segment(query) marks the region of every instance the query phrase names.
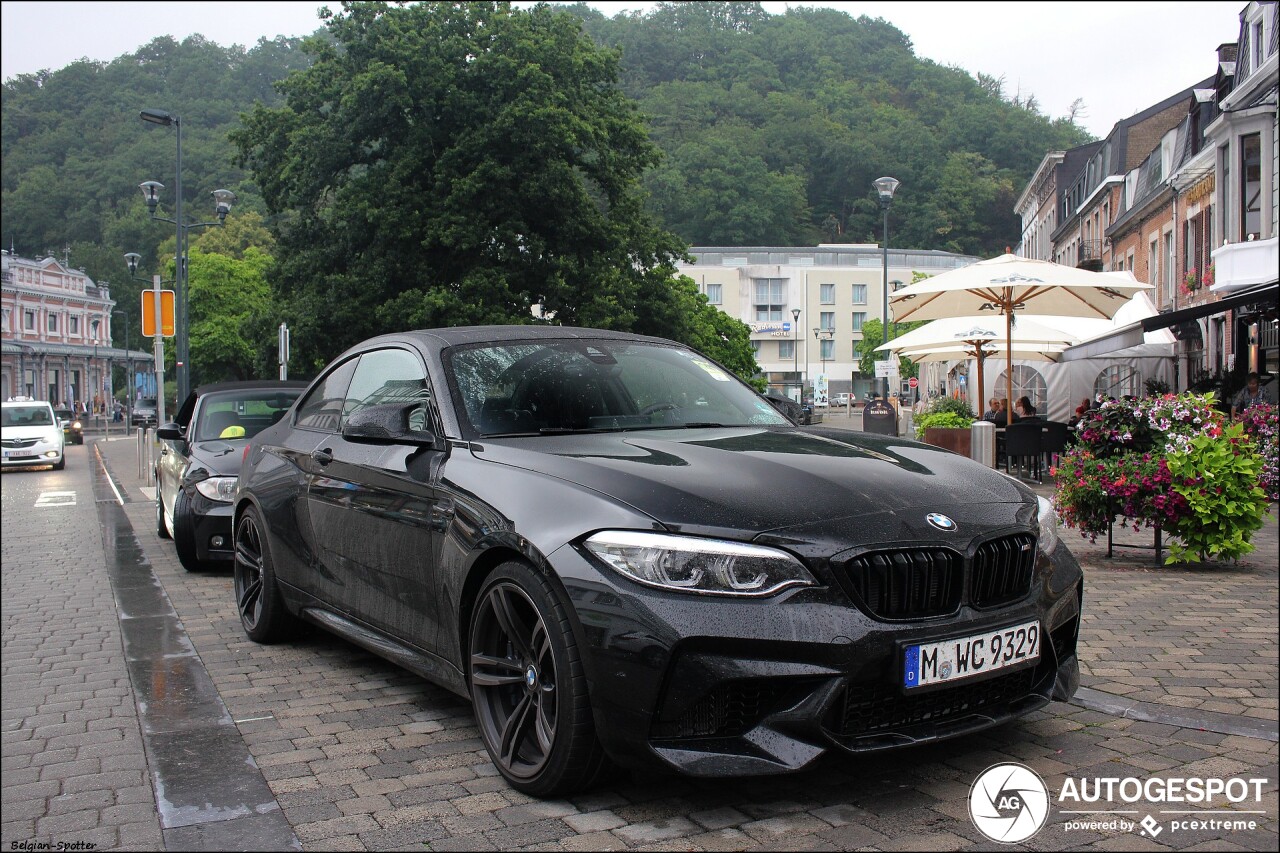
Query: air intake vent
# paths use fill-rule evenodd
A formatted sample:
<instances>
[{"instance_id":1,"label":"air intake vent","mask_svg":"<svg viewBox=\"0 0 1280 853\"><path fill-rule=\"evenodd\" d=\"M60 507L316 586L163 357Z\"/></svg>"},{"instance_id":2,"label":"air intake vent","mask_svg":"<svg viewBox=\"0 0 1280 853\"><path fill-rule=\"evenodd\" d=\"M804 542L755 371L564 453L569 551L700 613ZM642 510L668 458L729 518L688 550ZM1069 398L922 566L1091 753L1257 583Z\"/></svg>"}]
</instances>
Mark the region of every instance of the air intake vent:
<instances>
[{"instance_id":1,"label":"air intake vent","mask_svg":"<svg viewBox=\"0 0 1280 853\"><path fill-rule=\"evenodd\" d=\"M994 607L1015 601L1025 596L1029 590L1034 570L1036 547L1034 537L1029 534L1019 534L983 543L973 557L971 576L970 602L977 607Z\"/></svg>"},{"instance_id":2,"label":"air intake vent","mask_svg":"<svg viewBox=\"0 0 1280 853\"><path fill-rule=\"evenodd\" d=\"M874 552L862 555L847 562L844 568L845 579L861 605L872 615L880 619L897 620L938 616L951 613L958 607L963 586L963 558L957 552L942 548Z\"/></svg>"}]
</instances>

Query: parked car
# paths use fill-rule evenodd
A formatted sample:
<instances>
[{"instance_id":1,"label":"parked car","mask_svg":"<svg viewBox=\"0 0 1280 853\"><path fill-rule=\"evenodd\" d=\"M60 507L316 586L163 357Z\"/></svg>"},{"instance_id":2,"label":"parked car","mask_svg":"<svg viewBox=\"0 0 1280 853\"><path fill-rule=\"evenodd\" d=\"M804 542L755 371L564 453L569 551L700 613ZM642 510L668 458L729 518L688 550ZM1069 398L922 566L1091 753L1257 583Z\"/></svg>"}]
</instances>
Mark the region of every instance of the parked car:
<instances>
[{"instance_id":1,"label":"parked car","mask_svg":"<svg viewBox=\"0 0 1280 853\"><path fill-rule=\"evenodd\" d=\"M70 408L57 408L53 410L62 428L64 437L64 443L83 445L84 441L83 432L83 424L78 414Z\"/></svg>"},{"instance_id":2,"label":"parked car","mask_svg":"<svg viewBox=\"0 0 1280 853\"><path fill-rule=\"evenodd\" d=\"M131 414L131 426L144 425L148 426L157 424L158 410L157 397L140 397L134 405Z\"/></svg>"},{"instance_id":3,"label":"parked car","mask_svg":"<svg viewBox=\"0 0 1280 853\"><path fill-rule=\"evenodd\" d=\"M247 440L280 419L301 393L306 383L263 380L205 385L192 390L173 421L158 428L155 434L161 445L155 468L157 491L157 535L173 539L180 563L189 571L230 564L232 541L231 502Z\"/></svg>"},{"instance_id":4,"label":"parked car","mask_svg":"<svg viewBox=\"0 0 1280 853\"><path fill-rule=\"evenodd\" d=\"M609 763L667 768L705 777L798 771L828 752L856 754L961 735L994 726L1075 693L1083 574L1057 533L1053 507L1015 480L961 456L915 442L836 429L801 430L727 370L686 346L656 338L588 329L521 326L438 329L381 336L346 350L317 377L284 420L250 439L235 500L235 601L247 636L262 643L285 640L302 620L318 625L471 699L484 747L509 785L534 796L562 795L591 784Z\"/></svg>"},{"instance_id":5,"label":"parked car","mask_svg":"<svg viewBox=\"0 0 1280 853\"><path fill-rule=\"evenodd\" d=\"M846 392L835 395L833 405L841 407L847 407L850 401L850 394Z\"/></svg>"},{"instance_id":6,"label":"parked car","mask_svg":"<svg viewBox=\"0 0 1280 853\"><path fill-rule=\"evenodd\" d=\"M46 401L36 401L30 397L18 396L0 404L0 450L4 468L49 465L55 470L63 470L65 464L63 431L50 403Z\"/></svg>"}]
</instances>

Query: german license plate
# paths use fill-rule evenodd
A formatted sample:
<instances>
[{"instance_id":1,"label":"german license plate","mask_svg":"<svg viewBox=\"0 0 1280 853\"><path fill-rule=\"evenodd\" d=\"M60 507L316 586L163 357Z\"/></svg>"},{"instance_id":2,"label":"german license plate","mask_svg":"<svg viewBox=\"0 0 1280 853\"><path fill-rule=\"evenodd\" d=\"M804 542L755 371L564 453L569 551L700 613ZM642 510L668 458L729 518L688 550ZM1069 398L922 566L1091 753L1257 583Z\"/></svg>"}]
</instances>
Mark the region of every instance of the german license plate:
<instances>
[{"instance_id":1,"label":"german license plate","mask_svg":"<svg viewBox=\"0 0 1280 853\"><path fill-rule=\"evenodd\" d=\"M932 643L908 646L905 651L904 688L909 689L962 680L1037 660L1040 655L1040 626L1037 619L1021 624L963 637Z\"/></svg>"},{"instance_id":2,"label":"german license plate","mask_svg":"<svg viewBox=\"0 0 1280 853\"><path fill-rule=\"evenodd\" d=\"M10 451L5 451L5 458L32 458L37 455L35 451L14 450Z\"/></svg>"}]
</instances>

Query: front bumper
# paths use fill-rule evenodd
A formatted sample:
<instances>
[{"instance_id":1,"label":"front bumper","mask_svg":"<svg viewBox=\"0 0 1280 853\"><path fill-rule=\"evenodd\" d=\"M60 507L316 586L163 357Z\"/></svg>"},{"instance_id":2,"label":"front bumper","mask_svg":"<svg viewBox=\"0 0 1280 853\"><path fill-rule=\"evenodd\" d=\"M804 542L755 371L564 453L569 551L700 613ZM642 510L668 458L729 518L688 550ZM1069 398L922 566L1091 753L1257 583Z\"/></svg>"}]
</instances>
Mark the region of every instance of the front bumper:
<instances>
[{"instance_id":1,"label":"front bumper","mask_svg":"<svg viewBox=\"0 0 1280 853\"><path fill-rule=\"evenodd\" d=\"M234 557L234 549L232 541L233 525L233 503L211 501L192 487L188 492L188 502L190 509L190 517L197 558L203 561L232 561Z\"/></svg>"},{"instance_id":2,"label":"front bumper","mask_svg":"<svg viewBox=\"0 0 1280 853\"><path fill-rule=\"evenodd\" d=\"M962 735L993 726L1072 696L1078 684L1077 642L1082 598L1082 572L1066 547L1059 544L1051 556L1038 555L1029 592L1007 606L979 609L963 604L953 614L909 622L877 620L866 614L837 584L800 590L764 600L701 597L638 589L569 547L556 552L553 560L576 611L598 733L609 754L628 766L665 766L695 776L754 775L800 770L828 751L855 753L876 751ZM907 691L901 687L904 645L961 637L1035 618L1041 624L1041 655L1036 663L938 686Z\"/></svg>"},{"instance_id":3,"label":"front bumper","mask_svg":"<svg viewBox=\"0 0 1280 853\"><path fill-rule=\"evenodd\" d=\"M5 468L14 467L26 467L58 464L63 458L63 447L56 443L44 441L27 446L10 448L6 447L0 455L0 460Z\"/></svg>"}]
</instances>

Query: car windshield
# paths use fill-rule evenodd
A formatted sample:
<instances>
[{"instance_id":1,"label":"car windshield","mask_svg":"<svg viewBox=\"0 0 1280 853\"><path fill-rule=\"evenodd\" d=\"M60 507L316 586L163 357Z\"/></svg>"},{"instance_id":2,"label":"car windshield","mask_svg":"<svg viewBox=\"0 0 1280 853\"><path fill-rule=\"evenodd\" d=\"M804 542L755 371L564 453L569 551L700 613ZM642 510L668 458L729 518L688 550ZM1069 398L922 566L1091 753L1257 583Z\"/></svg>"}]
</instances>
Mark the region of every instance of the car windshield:
<instances>
[{"instance_id":1,"label":"car windshield","mask_svg":"<svg viewBox=\"0 0 1280 853\"><path fill-rule=\"evenodd\" d=\"M76 420L73 412L69 409L55 409L55 416L63 420L70 421Z\"/></svg>"},{"instance_id":2,"label":"car windshield","mask_svg":"<svg viewBox=\"0 0 1280 853\"><path fill-rule=\"evenodd\" d=\"M792 425L746 385L708 359L688 349L639 342L550 340L475 346L454 350L445 361L465 424L480 435L540 434L711 426Z\"/></svg>"},{"instance_id":3,"label":"car windshield","mask_svg":"<svg viewBox=\"0 0 1280 853\"><path fill-rule=\"evenodd\" d=\"M194 435L196 441L251 438L264 429L278 422L288 410L301 392L300 388L285 389L251 389L232 392L217 392L206 395L202 398Z\"/></svg>"},{"instance_id":4,"label":"car windshield","mask_svg":"<svg viewBox=\"0 0 1280 853\"><path fill-rule=\"evenodd\" d=\"M3 408L0 422L4 427L27 426L49 426L54 425L53 415L50 407L46 405L33 405L7 406Z\"/></svg>"}]
</instances>

